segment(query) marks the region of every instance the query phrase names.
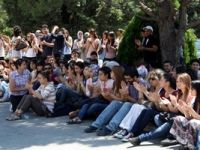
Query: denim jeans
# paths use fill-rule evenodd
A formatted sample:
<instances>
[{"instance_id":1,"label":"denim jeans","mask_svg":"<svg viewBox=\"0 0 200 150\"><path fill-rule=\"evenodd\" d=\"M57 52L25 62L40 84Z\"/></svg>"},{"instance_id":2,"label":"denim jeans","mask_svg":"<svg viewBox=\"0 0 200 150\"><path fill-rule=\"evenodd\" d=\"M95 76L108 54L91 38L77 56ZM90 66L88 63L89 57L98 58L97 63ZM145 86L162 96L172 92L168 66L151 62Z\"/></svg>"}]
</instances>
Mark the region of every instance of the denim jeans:
<instances>
[{"instance_id":1,"label":"denim jeans","mask_svg":"<svg viewBox=\"0 0 200 150\"><path fill-rule=\"evenodd\" d=\"M53 116L55 117L60 116L67 115L68 113L77 109L77 107L78 106L74 105L74 102L82 99L83 101L84 97L79 94L75 91L71 89L64 86L61 86L58 90L56 94L56 102L55 104Z\"/></svg>"},{"instance_id":2,"label":"denim jeans","mask_svg":"<svg viewBox=\"0 0 200 150\"><path fill-rule=\"evenodd\" d=\"M143 130L148 124L151 120L152 121L156 114L157 114L159 113L155 110L151 108L146 108L146 109L142 111L142 112L136 121L131 131L133 134L137 136L138 135L140 135ZM158 126L159 126L157 123L155 124Z\"/></svg>"},{"instance_id":3,"label":"denim jeans","mask_svg":"<svg viewBox=\"0 0 200 150\"><path fill-rule=\"evenodd\" d=\"M198 131L197 141L196 146L196 150L200 150L200 131Z\"/></svg>"},{"instance_id":4,"label":"denim jeans","mask_svg":"<svg viewBox=\"0 0 200 150\"><path fill-rule=\"evenodd\" d=\"M141 141L146 141L158 138L167 137L168 133L169 135L169 130L171 129L173 121L166 122L162 122L159 117L159 115L160 114L156 115L154 119L155 119L155 123L158 125L160 125L155 129L150 131L150 132L139 135L140 142Z\"/></svg>"},{"instance_id":5,"label":"denim jeans","mask_svg":"<svg viewBox=\"0 0 200 150\"><path fill-rule=\"evenodd\" d=\"M119 129L119 125L124 118L127 114L131 108L133 104L129 102L124 103L123 105L119 110L114 116L107 126L105 127L114 132Z\"/></svg>"},{"instance_id":6,"label":"denim jeans","mask_svg":"<svg viewBox=\"0 0 200 150\"><path fill-rule=\"evenodd\" d=\"M97 97L95 98L83 100L84 103L83 103L79 113L78 116L80 119L84 119L86 117L96 117L108 106L109 102L110 101L104 100L100 97Z\"/></svg>"},{"instance_id":7,"label":"denim jeans","mask_svg":"<svg viewBox=\"0 0 200 150\"><path fill-rule=\"evenodd\" d=\"M70 105L78 108L82 106L82 104L81 104L83 100L88 99L86 96L82 95L71 89L66 87L62 87L62 88L58 96L56 96L60 99L58 101L60 102L58 103L62 103L66 104L70 106Z\"/></svg>"},{"instance_id":8,"label":"denim jeans","mask_svg":"<svg viewBox=\"0 0 200 150\"><path fill-rule=\"evenodd\" d=\"M98 128L102 128L105 125L109 123L109 122L112 118L119 110L122 107L123 103L124 102L116 101L112 101L103 111L98 117L92 124L91 126Z\"/></svg>"}]
</instances>

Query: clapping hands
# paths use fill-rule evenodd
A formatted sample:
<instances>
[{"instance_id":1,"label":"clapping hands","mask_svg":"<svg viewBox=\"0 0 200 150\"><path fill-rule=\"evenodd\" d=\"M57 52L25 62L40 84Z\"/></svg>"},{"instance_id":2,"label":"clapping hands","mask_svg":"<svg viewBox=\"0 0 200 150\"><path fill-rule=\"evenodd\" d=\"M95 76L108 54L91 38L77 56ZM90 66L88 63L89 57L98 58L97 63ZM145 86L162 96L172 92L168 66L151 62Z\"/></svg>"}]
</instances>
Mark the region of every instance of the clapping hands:
<instances>
[{"instance_id":1,"label":"clapping hands","mask_svg":"<svg viewBox=\"0 0 200 150\"><path fill-rule=\"evenodd\" d=\"M129 93L127 84L123 81L121 81L121 89L119 91L121 95L123 98L124 99L126 99L128 97Z\"/></svg>"}]
</instances>

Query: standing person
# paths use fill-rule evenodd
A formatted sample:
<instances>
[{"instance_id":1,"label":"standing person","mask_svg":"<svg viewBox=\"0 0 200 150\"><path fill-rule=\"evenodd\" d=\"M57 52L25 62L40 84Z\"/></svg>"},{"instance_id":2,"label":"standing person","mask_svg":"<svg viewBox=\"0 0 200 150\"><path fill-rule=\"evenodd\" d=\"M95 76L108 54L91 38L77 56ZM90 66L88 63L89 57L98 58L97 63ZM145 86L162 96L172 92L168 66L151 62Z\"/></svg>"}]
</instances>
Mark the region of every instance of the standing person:
<instances>
[{"instance_id":1,"label":"standing person","mask_svg":"<svg viewBox=\"0 0 200 150\"><path fill-rule=\"evenodd\" d=\"M74 40L73 49L73 50L77 50L79 52L80 56L80 58L84 60L85 59L84 48L83 50L84 45L84 41L83 32L82 31L78 31L77 35L77 39Z\"/></svg>"},{"instance_id":2,"label":"standing person","mask_svg":"<svg viewBox=\"0 0 200 150\"><path fill-rule=\"evenodd\" d=\"M49 73L47 72L42 72L38 74L38 79L41 85L40 86L37 90L33 90L31 85L27 85L28 90L29 88L29 92L31 95L24 95L16 110L14 114L7 118L8 121L12 121L21 119L21 115L25 112L30 108L38 115L41 116L47 116L52 114L53 112L56 96L56 91L54 86L52 82L50 82Z\"/></svg>"},{"instance_id":3,"label":"standing person","mask_svg":"<svg viewBox=\"0 0 200 150\"><path fill-rule=\"evenodd\" d=\"M11 94L10 97L10 101L12 105L12 109L14 113L23 96L27 94L28 92L28 88L27 90L26 84L30 81L31 77L30 76L30 72L27 70L26 61L22 59L19 59L15 62L16 70L11 72L9 76L9 86Z\"/></svg>"},{"instance_id":4,"label":"standing person","mask_svg":"<svg viewBox=\"0 0 200 150\"><path fill-rule=\"evenodd\" d=\"M37 55L39 47L39 44L37 39L34 33L28 33L27 35L28 47L25 53L25 57L30 61L31 60L36 59L36 55Z\"/></svg>"},{"instance_id":5,"label":"standing person","mask_svg":"<svg viewBox=\"0 0 200 150\"><path fill-rule=\"evenodd\" d=\"M54 41L50 33L49 32L48 25L44 24L43 26L42 24L42 32L44 36L41 38L40 43L42 47L42 51L43 49L42 54L43 56L52 57L52 54L54 45Z\"/></svg>"},{"instance_id":6,"label":"standing person","mask_svg":"<svg viewBox=\"0 0 200 150\"><path fill-rule=\"evenodd\" d=\"M105 56L106 51L106 47L108 40L108 31L104 31L102 35L101 43L101 47L99 51L98 50L99 59L103 60Z\"/></svg>"},{"instance_id":7,"label":"standing person","mask_svg":"<svg viewBox=\"0 0 200 150\"><path fill-rule=\"evenodd\" d=\"M105 56L104 61L116 61L117 52L118 46L118 44L115 39L115 34L112 30L110 33L109 31L108 40L108 41L106 45L106 52Z\"/></svg>"},{"instance_id":8,"label":"standing person","mask_svg":"<svg viewBox=\"0 0 200 150\"><path fill-rule=\"evenodd\" d=\"M63 52L64 56L64 61L67 62L70 60L72 51L73 41L72 37L70 35L68 30L64 28L62 28L62 30L64 34L64 44L65 42L64 46L65 44Z\"/></svg>"},{"instance_id":9,"label":"standing person","mask_svg":"<svg viewBox=\"0 0 200 150\"><path fill-rule=\"evenodd\" d=\"M16 50L16 47L19 42L22 38L21 35L22 37L22 31L20 27L18 26L14 26L13 29L13 36L11 40L12 44L12 50L10 52L10 57L13 58L21 58L22 56L21 51L20 50Z\"/></svg>"},{"instance_id":10,"label":"standing person","mask_svg":"<svg viewBox=\"0 0 200 150\"><path fill-rule=\"evenodd\" d=\"M136 43L138 46L138 51L142 52L143 54L144 60L147 64L149 69L153 67L154 68L155 68L157 64L156 63L158 62L156 62L158 58L157 57L158 49L158 45L156 40L154 39L153 34L153 28L151 26L147 26L143 28L144 32L144 37L141 43L140 41L139 43L138 39Z\"/></svg>"},{"instance_id":11,"label":"standing person","mask_svg":"<svg viewBox=\"0 0 200 150\"><path fill-rule=\"evenodd\" d=\"M91 53L94 51L98 52L100 48L100 40L99 40L95 30L93 29L91 29L89 33L90 33L89 38L87 38L86 45L85 44L85 49L86 59L90 59Z\"/></svg>"},{"instance_id":12,"label":"standing person","mask_svg":"<svg viewBox=\"0 0 200 150\"><path fill-rule=\"evenodd\" d=\"M54 40L55 40L53 50L53 55L56 60L61 58L61 56L63 52L65 44L64 43L64 32L61 28L61 31L57 25L55 25L52 31L52 34L51 35Z\"/></svg>"}]
</instances>

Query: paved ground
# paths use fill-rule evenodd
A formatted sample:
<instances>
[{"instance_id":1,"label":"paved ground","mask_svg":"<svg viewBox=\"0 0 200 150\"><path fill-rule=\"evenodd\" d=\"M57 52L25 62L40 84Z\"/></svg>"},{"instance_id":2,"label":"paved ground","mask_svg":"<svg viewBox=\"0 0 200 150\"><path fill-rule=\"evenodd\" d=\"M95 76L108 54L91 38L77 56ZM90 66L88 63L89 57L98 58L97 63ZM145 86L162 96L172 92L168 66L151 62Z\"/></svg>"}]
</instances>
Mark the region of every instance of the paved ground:
<instances>
[{"instance_id":1,"label":"paved ground","mask_svg":"<svg viewBox=\"0 0 200 150\"><path fill-rule=\"evenodd\" d=\"M2 103L0 106L0 150L67 150L75 150L79 149L84 150L89 150L93 149L98 150L125 150L129 149L140 150L159 150L178 149L178 146L170 147L166 148L158 146L160 142L144 142L141 146L137 147L133 147L128 143L123 143L119 140L115 139L111 137L98 137L94 134L87 134L83 133L83 129L89 125L89 121L80 125L75 125L71 126L65 124L66 117L51 118L51 119L47 118L31 116L30 118L12 122L5 121L5 118L9 115L8 111L9 107L8 103Z\"/></svg>"}]
</instances>

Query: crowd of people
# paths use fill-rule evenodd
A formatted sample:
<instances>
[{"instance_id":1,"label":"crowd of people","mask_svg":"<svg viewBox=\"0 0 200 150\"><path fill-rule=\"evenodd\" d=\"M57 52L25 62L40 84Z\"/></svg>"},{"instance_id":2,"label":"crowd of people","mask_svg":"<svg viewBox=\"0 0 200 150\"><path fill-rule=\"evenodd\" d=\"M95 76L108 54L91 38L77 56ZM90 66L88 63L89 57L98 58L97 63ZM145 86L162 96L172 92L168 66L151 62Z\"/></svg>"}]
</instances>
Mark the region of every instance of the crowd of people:
<instances>
[{"instance_id":1,"label":"crowd of people","mask_svg":"<svg viewBox=\"0 0 200 150\"><path fill-rule=\"evenodd\" d=\"M83 132L88 133L96 132L98 136L106 136L111 135L116 138L120 139L124 142L129 142L136 146L140 145L141 142L154 139L163 138L161 144L164 145L179 143L183 145L183 149L192 149L199 148L200 144L200 80L200 63L198 59L193 59L188 67L182 66L173 66L172 62L165 60L162 64L162 68L155 68L156 64L156 54L158 50L157 42L153 38L153 28L149 26L144 27L141 31L141 39L133 39L133 40L144 57L144 61L139 62L136 66L129 66L121 63L117 58L119 45L123 37L123 30L119 28L116 32L110 31L104 31L101 38L97 35L95 30L93 29L85 33L78 31L76 40L74 40L67 29L54 26L50 33L47 25L42 25L42 27L34 33L28 33L26 37L22 36L22 29L18 26L13 27L13 38L3 35L0 36L0 102L9 101L11 114L5 120L12 121L22 119L23 114L29 111L34 113L39 116L53 117L66 115L68 119L66 121L68 125L79 124L87 119L94 120ZM149 124L153 124L152 130L143 132Z\"/></svg>"}]
</instances>

